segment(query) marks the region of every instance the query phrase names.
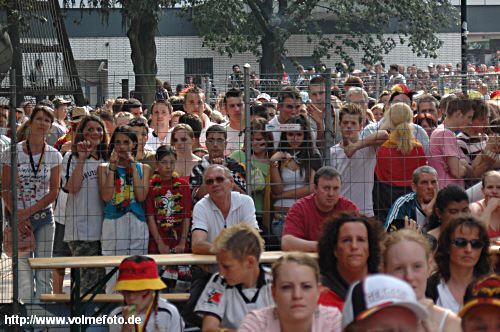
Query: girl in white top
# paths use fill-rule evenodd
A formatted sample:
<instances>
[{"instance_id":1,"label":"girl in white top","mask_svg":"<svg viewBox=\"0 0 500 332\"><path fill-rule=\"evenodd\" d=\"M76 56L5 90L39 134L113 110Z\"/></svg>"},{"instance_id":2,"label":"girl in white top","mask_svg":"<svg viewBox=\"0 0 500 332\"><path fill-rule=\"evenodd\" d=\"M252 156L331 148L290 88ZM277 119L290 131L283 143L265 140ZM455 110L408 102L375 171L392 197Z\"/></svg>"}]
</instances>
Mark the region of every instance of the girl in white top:
<instances>
[{"instance_id":1,"label":"girl in white top","mask_svg":"<svg viewBox=\"0 0 500 332\"><path fill-rule=\"evenodd\" d=\"M63 162L63 190L68 193L65 215L66 224L65 228L64 241L68 243L72 256L101 256L101 233L103 218L103 202L100 196L97 172L98 165L107 160L107 138L105 126L102 120L95 115L83 117L76 131L72 146L72 152L65 155ZM83 269L81 289L85 291L98 282L99 277L103 277L104 269Z\"/></svg>"},{"instance_id":2,"label":"girl in white top","mask_svg":"<svg viewBox=\"0 0 500 332\"><path fill-rule=\"evenodd\" d=\"M272 272L273 276L272 293L275 302L275 306L250 312L245 318L237 331L246 332L262 331L271 332L328 332L341 331L341 314L337 308L317 305L320 293L319 268L316 259L311 257L304 253L292 253L281 257L273 265Z\"/></svg>"},{"instance_id":3,"label":"girl in white top","mask_svg":"<svg viewBox=\"0 0 500 332\"><path fill-rule=\"evenodd\" d=\"M428 297L433 299L435 303L456 313L461 309L465 292L468 285L477 278L490 272L491 268L489 257L489 241L486 228L483 223L470 216L465 216L451 220L442 231L439 239L438 246L435 256L435 260L437 267L437 272L432 275L428 281L426 293Z\"/></svg>"},{"instance_id":4,"label":"girl in white top","mask_svg":"<svg viewBox=\"0 0 500 332\"><path fill-rule=\"evenodd\" d=\"M321 157L317 151L313 146L311 139L311 132L309 122L304 115L299 115L288 120L285 124L290 126L290 129L281 133L281 139L276 153L274 153L270 159L270 170L272 198L275 200L273 205L274 217L272 225L274 235L281 237L281 230L284 220L284 216L288 210L297 200L310 194L312 188L315 171L321 167Z\"/></svg>"},{"instance_id":5,"label":"girl in white top","mask_svg":"<svg viewBox=\"0 0 500 332\"><path fill-rule=\"evenodd\" d=\"M391 233L386 237L383 243L382 256L384 273L392 275L405 281L413 288L420 303L426 307L429 314L427 319L420 324L419 331L448 332L460 331L460 319L453 313L449 310L435 305L432 300L425 297L425 292L428 278L430 274L432 259L430 245L427 239L417 231L408 229L404 229L399 231Z\"/></svg>"},{"instance_id":6,"label":"girl in white top","mask_svg":"<svg viewBox=\"0 0 500 332\"><path fill-rule=\"evenodd\" d=\"M18 143L17 148L18 157L17 162L18 177L16 181L18 185L17 206L18 220L31 220L36 241L35 257L51 257L52 251L55 227L52 208L52 204L57 197L60 183L60 169L62 157L56 149L46 144L45 140L54 119L53 112L48 106L36 106L29 121L29 131L26 141ZM33 302L33 296L39 300L41 294L52 292L51 279L51 271L41 270L34 274L26 260L33 255L31 254L19 258L19 286L20 298L28 302ZM10 174L11 166L10 158L11 150L9 148L3 156L3 170L2 183L4 188L10 188L11 184ZM13 208L12 199L10 190L6 190L1 193L7 209L12 215ZM36 294L33 293L36 278Z\"/></svg>"}]
</instances>

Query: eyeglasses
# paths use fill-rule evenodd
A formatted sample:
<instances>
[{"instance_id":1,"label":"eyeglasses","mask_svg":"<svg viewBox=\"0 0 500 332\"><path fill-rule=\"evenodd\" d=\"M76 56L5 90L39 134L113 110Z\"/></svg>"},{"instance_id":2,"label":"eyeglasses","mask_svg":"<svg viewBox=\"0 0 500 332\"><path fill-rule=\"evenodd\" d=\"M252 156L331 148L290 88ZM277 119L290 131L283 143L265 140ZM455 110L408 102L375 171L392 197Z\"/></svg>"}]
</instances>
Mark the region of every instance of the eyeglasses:
<instances>
[{"instance_id":1,"label":"eyeglasses","mask_svg":"<svg viewBox=\"0 0 500 332\"><path fill-rule=\"evenodd\" d=\"M470 242L471 247L478 250L483 248L485 244L484 243L484 242L478 239L466 240L468 239L460 238L456 238L456 239L452 241L452 244L459 248L465 248Z\"/></svg>"},{"instance_id":2,"label":"eyeglasses","mask_svg":"<svg viewBox=\"0 0 500 332\"><path fill-rule=\"evenodd\" d=\"M214 184L215 183L220 184L224 182L225 180L226 179L222 176L218 176L218 177L206 179L205 182L206 185L210 186Z\"/></svg>"}]
</instances>

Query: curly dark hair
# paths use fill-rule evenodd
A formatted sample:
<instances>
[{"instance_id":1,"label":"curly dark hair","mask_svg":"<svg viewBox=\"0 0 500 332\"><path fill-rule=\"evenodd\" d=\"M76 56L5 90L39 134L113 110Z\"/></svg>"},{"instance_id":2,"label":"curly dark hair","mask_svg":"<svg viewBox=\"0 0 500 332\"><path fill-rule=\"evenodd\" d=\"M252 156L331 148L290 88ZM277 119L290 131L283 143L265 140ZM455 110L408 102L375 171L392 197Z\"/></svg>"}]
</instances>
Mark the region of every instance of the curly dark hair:
<instances>
[{"instance_id":1,"label":"curly dark hair","mask_svg":"<svg viewBox=\"0 0 500 332\"><path fill-rule=\"evenodd\" d=\"M379 271L380 263L380 251L381 233L382 235L381 227L364 216L357 213L343 213L329 220L324 224L321 236L318 243L319 263L321 274L325 275L334 271L337 271L337 257L333 254L338 242L340 230L343 224L350 222L359 222L364 224L367 230L368 235L369 255L367 262L368 268L368 273L376 273Z\"/></svg>"},{"instance_id":2,"label":"curly dark hair","mask_svg":"<svg viewBox=\"0 0 500 332\"><path fill-rule=\"evenodd\" d=\"M468 228L470 229L475 228L479 230L479 239L485 244L481 251L479 259L477 263L474 267L474 277L476 278L481 276L490 272L491 266L489 251L490 242L488 236L487 229L483 224L473 217L469 216L464 216L451 220L449 224L445 226L439 237L437 250L435 254L435 261L438 268L437 273L447 282L450 278L450 248L452 244L452 236L456 229L460 228Z\"/></svg>"}]
</instances>

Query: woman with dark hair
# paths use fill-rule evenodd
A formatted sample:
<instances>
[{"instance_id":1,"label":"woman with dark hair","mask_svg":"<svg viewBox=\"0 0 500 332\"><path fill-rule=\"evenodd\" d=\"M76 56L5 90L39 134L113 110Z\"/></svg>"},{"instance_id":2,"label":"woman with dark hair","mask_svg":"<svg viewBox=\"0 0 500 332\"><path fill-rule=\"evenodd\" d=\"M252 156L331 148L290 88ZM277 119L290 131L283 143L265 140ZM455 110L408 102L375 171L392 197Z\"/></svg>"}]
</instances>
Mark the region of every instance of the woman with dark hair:
<instances>
[{"instance_id":1,"label":"woman with dark hair","mask_svg":"<svg viewBox=\"0 0 500 332\"><path fill-rule=\"evenodd\" d=\"M356 214L344 214L325 223L322 235L318 243L319 263L324 290L321 293L319 300L320 304L336 307L342 310L349 286L356 281L360 280L370 274L379 272L380 254L380 250L379 245L381 230L378 225L370 221L364 216Z\"/></svg>"},{"instance_id":2,"label":"woman with dark hair","mask_svg":"<svg viewBox=\"0 0 500 332\"><path fill-rule=\"evenodd\" d=\"M35 257L52 257L55 224L53 214L53 203L56 199L59 191L62 156L56 149L46 143L45 139L51 128L54 117L52 109L46 106L35 106L31 117L27 123L28 128L26 140L18 143L16 147L18 178L13 180L10 175L11 165L11 148L7 149L2 156L3 171L2 178L2 185L4 189L11 187L12 180L17 182L17 212L18 220L9 220L20 224L25 222L32 227L36 242ZM42 293L52 293L51 270L41 270L34 273L28 263L28 258L32 257L33 253L19 252L19 269L19 297L26 302L33 303L33 295L37 301ZM2 195L6 208L12 215L13 209L13 202L10 190L3 190ZM35 280L36 282L36 294L33 294Z\"/></svg>"},{"instance_id":3,"label":"woman with dark hair","mask_svg":"<svg viewBox=\"0 0 500 332\"><path fill-rule=\"evenodd\" d=\"M108 160L107 149L107 138L105 125L99 117L91 115L83 118L77 128L71 148L72 152L66 154L63 160L63 189L68 195L65 211L65 222L64 241L68 243L72 256L101 256L101 233L104 207L99 192L97 169L100 164ZM86 292L104 276L104 269L82 269L81 291Z\"/></svg>"},{"instance_id":4,"label":"woman with dark hair","mask_svg":"<svg viewBox=\"0 0 500 332\"><path fill-rule=\"evenodd\" d=\"M448 185L448 186L438 191L435 204L433 209L433 213L430 217L427 232L428 237L431 242L433 250L435 249L441 233L451 219L458 217L463 214L467 214L470 212L469 207L469 200L465 191L460 187L456 185Z\"/></svg>"},{"instance_id":5,"label":"woman with dark hair","mask_svg":"<svg viewBox=\"0 0 500 332\"><path fill-rule=\"evenodd\" d=\"M254 118L251 123L251 144L250 148L251 154L251 164L252 168L249 183L252 183L252 196L255 203L257 219L269 230L269 215L271 199L270 198L270 184L269 159L273 150L273 137L272 132L266 130L267 119L259 118ZM242 147L244 149L235 151L229 157L245 165L246 163L246 147Z\"/></svg>"},{"instance_id":6,"label":"woman with dark hair","mask_svg":"<svg viewBox=\"0 0 500 332\"><path fill-rule=\"evenodd\" d=\"M99 165L98 170L98 177L101 196L105 203L101 242L103 255L122 255L143 254L147 253L148 243L148 229L145 214L141 203L146 199L149 189L150 167L135 160L138 142L137 136L129 126L119 126L113 133L108 150L110 162ZM114 278L107 284L107 292L111 291L114 284Z\"/></svg>"},{"instance_id":7,"label":"woman with dark hair","mask_svg":"<svg viewBox=\"0 0 500 332\"><path fill-rule=\"evenodd\" d=\"M175 306L160 297L159 291L167 287L158 274L158 267L155 261L151 258L144 256L131 256L123 260L119 266L119 274L115 290L120 292L123 296L123 304L111 312L109 317L120 318L124 320L125 324L120 324L116 323L109 326L109 331L114 332L151 331L152 332L178 332L184 330L184 324L183 320ZM135 317L140 317L140 324L128 322ZM120 321L115 318L115 322Z\"/></svg>"},{"instance_id":8,"label":"woman with dark hair","mask_svg":"<svg viewBox=\"0 0 500 332\"><path fill-rule=\"evenodd\" d=\"M435 259L437 270L428 280L426 292L426 296L434 301L438 305L457 313L463 305L463 300L466 289L469 284L477 278L490 272L491 268L489 256L489 241L487 231L484 225L473 217L465 216L451 220L444 228L439 239Z\"/></svg>"},{"instance_id":9,"label":"woman with dark hair","mask_svg":"<svg viewBox=\"0 0 500 332\"><path fill-rule=\"evenodd\" d=\"M286 124L290 126L290 130L282 131L279 145L277 150L270 159L271 189L274 202L273 208L274 216L272 223L272 231L275 236L281 238L282 229L287 211L297 200L310 194L312 188L315 171L319 169L322 165L320 153L313 146L309 121L303 114L289 119Z\"/></svg>"}]
</instances>

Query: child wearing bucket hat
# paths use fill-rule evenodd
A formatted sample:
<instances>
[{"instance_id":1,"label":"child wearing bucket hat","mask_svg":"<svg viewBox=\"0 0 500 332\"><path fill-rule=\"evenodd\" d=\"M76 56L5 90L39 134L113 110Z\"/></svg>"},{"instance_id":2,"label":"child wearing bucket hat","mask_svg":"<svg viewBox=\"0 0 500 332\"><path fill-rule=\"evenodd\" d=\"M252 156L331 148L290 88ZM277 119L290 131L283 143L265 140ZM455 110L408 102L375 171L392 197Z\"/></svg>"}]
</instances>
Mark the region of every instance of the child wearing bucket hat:
<instances>
[{"instance_id":1,"label":"child wearing bucket hat","mask_svg":"<svg viewBox=\"0 0 500 332\"><path fill-rule=\"evenodd\" d=\"M115 289L116 291L120 291L123 296L124 300L123 306L117 308L111 312L110 317L121 317L125 320L123 325L110 325L109 332L178 332L184 330L184 323L176 307L171 304L167 301L159 297L159 291L167 287L160 278L158 274L158 269L155 261L151 258L144 256L132 256L123 260L119 266L119 274ZM140 324L132 323L131 317L140 318Z\"/></svg>"}]
</instances>

